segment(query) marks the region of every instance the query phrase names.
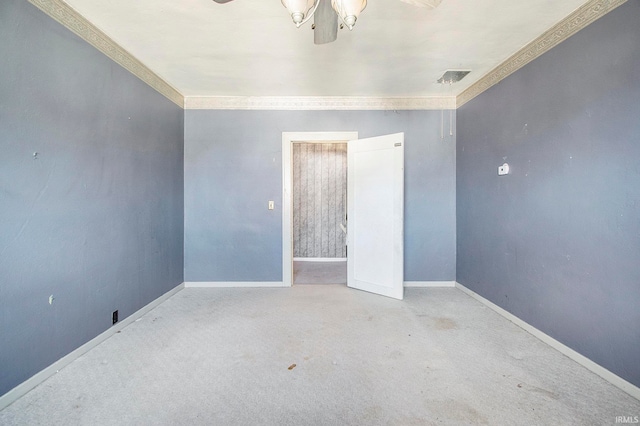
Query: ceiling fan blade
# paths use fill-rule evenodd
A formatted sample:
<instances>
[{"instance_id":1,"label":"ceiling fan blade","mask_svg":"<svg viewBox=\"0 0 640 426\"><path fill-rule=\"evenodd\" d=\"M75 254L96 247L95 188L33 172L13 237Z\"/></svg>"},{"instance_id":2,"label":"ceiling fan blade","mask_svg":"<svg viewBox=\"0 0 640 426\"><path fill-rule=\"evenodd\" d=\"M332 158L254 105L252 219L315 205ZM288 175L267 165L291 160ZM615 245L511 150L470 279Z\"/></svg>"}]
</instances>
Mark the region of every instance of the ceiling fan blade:
<instances>
[{"instance_id":1,"label":"ceiling fan blade","mask_svg":"<svg viewBox=\"0 0 640 426\"><path fill-rule=\"evenodd\" d=\"M215 2L219 4L223 4L231 1L233 0L212 0Z\"/></svg>"},{"instance_id":2,"label":"ceiling fan blade","mask_svg":"<svg viewBox=\"0 0 640 426\"><path fill-rule=\"evenodd\" d=\"M400 0L406 3L411 4L415 6L422 7L436 8L440 4L442 0Z\"/></svg>"},{"instance_id":3,"label":"ceiling fan blade","mask_svg":"<svg viewBox=\"0 0 640 426\"><path fill-rule=\"evenodd\" d=\"M319 4L314 15L314 44L323 44L332 42L337 39L338 25L338 17L331 5L331 0L319 0Z\"/></svg>"}]
</instances>

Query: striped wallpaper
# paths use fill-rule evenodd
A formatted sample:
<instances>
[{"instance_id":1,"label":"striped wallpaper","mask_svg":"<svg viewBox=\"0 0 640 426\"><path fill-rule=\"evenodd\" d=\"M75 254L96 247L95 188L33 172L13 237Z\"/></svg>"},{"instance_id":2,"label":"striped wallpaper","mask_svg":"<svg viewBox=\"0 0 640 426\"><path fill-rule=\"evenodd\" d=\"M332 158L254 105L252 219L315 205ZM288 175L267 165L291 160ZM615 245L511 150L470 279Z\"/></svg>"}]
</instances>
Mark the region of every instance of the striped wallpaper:
<instances>
[{"instance_id":1,"label":"striped wallpaper","mask_svg":"<svg viewBox=\"0 0 640 426\"><path fill-rule=\"evenodd\" d=\"M340 222L346 226L347 154L346 143L294 143L292 152L293 170L293 256L305 258L346 258L345 235L340 227Z\"/></svg>"}]
</instances>

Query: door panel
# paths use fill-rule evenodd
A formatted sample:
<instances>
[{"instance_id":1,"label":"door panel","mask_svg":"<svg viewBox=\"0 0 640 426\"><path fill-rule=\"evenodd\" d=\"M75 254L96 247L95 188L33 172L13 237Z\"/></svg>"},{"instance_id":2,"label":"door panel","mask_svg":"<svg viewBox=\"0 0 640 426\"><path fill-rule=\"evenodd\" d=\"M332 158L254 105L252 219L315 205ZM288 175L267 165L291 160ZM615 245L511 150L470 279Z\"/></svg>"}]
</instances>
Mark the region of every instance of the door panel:
<instances>
[{"instance_id":1,"label":"door panel","mask_svg":"<svg viewBox=\"0 0 640 426\"><path fill-rule=\"evenodd\" d=\"M348 286L399 299L403 299L403 221L404 161L404 133L350 141L348 141Z\"/></svg>"}]
</instances>

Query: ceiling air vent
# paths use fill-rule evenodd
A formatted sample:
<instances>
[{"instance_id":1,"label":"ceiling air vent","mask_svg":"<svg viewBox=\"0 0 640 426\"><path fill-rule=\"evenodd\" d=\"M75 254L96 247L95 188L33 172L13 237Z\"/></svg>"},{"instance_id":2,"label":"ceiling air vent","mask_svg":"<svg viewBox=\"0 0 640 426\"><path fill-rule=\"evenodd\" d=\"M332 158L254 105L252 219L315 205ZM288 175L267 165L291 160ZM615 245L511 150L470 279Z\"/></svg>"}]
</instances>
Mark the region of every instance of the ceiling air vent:
<instances>
[{"instance_id":1,"label":"ceiling air vent","mask_svg":"<svg viewBox=\"0 0 640 426\"><path fill-rule=\"evenodd\" d=\"M458 82L464 78L468 74L472 71L469 70L447 70L440 79L437 80L438 83L445 84L450 84Z\"/></svg>"}]
</instances>

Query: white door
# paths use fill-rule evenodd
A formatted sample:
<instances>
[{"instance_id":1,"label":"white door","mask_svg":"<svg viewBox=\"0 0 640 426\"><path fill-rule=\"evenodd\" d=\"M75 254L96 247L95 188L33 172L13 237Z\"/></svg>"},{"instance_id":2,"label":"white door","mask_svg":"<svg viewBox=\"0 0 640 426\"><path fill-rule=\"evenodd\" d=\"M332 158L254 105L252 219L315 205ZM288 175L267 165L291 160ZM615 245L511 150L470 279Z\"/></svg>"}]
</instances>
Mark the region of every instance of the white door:
<instances>
[{"instance_id":1,"label":"white door","mask_svg":"<svg viewBox=\"0 0 640 426\"><path fill-rule=\"evenodd\" d=\"M404 170L404 133L349 141L347 146L348 156L348 203L347 268L348 272L347 283L350 287L399 299L403 299L403 220Z\"/></svg>"}]
</instances>

